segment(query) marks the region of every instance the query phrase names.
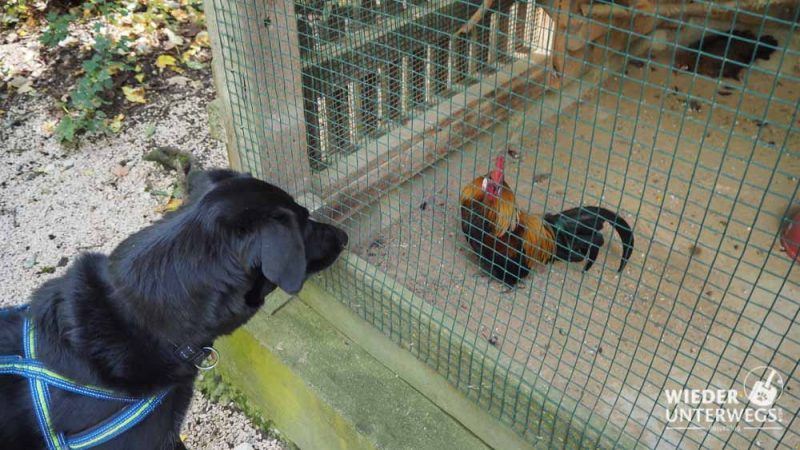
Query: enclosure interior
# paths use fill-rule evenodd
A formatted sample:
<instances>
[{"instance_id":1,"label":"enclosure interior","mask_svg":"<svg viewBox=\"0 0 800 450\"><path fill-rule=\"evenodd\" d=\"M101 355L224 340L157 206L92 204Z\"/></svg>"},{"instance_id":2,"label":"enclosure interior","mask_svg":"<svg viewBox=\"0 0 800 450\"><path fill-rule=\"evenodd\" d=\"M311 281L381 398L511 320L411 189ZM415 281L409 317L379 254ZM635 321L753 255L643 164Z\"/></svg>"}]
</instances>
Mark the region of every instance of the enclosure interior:
<instances>
[{"instance_id":1,"label":"enclosure interior","mask_svg":"<svg viewBox=\"0 0 800 450\"><path fill-rule=\"evenodd\" d=\"M475 353L498 349L494 370L533 386L547 386L542 399L576 429L574 445L589 446L604 426L573 418L579 408L645 446L667 448L777 446L796 449L800 442L795 415L800 407L798 391L785 389L780 400L784 426L772 430L746 429L679 430L666 428L664 389L688 387L741 390L746 371L761 365L778 369L790 387L796 378L800 340L800 273L780 244L779 234L789 210L797 206L800 169L800 36L793 21L744 11L735 28L775 37L779 45L768 59L746 64L739 79L711 77L681 68L678 61L697 57L690 45L709 30L727 25L709 16L684 20L661 16L657 8L640 14L662 22L648 33L632 31L636 26L597 20L609 30L576 52L557 46L559 14L580 15L551 4L501 2L470 33L452 35L478 7L475 2L297 2L284 9L215 1L223 21L254 7L253 28L270 16L270 26L298 35L299 54L286 50L301 89L302 113L290 119L303 123L310 175L294 177L286 188L304 196L319 217L345 225L353 242L350 250L378 268L383 277L353 288L346 304L421 359L429 360L428 349L412 347L402 336L425 332L413 329L386 330L388 309L382 309L382 293L407 290L434 307L429 318L444 327L463 326L471 332ZM623 272L617 274L621 253L620 239L607 228L599 262L586 273L581 263L537 266L517 289L510 289L482 272L460 229L459 194L467 183L486 174L498 153L507 154L507 178L521 209L538 215L580 205L600 205L618 212L633 226L636 242L633 256ZM262 176L289 170L283 162L263 156L257 134L271 120L249 112L247 96L270 94L276 87L244 82L232 74L228 80L234 119L244 131L236 134L243 164ZM533 442L548 444L546 418L504 401L507 386L488 383L459 387ZM581 70L570 74L553 66L560 47L564 64L577 64ZM337 273L322 275L323 284L335 286ZM458 385L462 377L446 369L444 375ZM260 43L245 37L242 52ZM293 10L296 22L281 16Z\"/></svg>"}]
</instances>

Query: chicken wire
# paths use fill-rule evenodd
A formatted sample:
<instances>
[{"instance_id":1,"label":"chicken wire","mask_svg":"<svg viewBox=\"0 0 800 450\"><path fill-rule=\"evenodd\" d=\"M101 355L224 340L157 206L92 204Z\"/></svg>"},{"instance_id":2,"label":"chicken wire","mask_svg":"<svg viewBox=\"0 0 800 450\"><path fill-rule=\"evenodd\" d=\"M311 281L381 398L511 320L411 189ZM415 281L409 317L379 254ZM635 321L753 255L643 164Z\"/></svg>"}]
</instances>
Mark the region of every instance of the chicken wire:
<instances>
[{"instance_id":1,"label":"chicken wire","mask_svg":"<svg viewBox=\"0 0 800 450\"><path fill-rule=\"evenodd\" d=\"M800 273L781 243L780 233L797 204L800 167L800 46L797 3L519 2L497 0L471 31L455 33L479 7L479 3L456 0L331 0L263 1L207 0L206 8L214 45L217 83L230 120L228 137L233 164L292 192L321 219L341 224L351 234L351 253L319 280L330 293L397 343L437 370L471 399L537 447L794 448L800 446L798 366L800 351ZM461 188L488 171L496 154L505 153L513 164L506 176L522 209L538 215L580 205L599 205L618 212L632 225L636 241L633 257L622 274L615 273L622 250L618 238L607 229L600 259L590 272L582 272L583 263L559 263L535 268L522 285L511 290L482 273L461 232L458 201ZM754 410L747 396L774 371L779 395L772 405L777 420L673 420L682 410ZM723 33L722 53L732 58L734 48L761 43L774 50L769 58L744 63L738 79L710 76L704 66L717 51L693 43ZM667 390L736 390L740 403L670 401Z\"/></svg>"}]
</instances>

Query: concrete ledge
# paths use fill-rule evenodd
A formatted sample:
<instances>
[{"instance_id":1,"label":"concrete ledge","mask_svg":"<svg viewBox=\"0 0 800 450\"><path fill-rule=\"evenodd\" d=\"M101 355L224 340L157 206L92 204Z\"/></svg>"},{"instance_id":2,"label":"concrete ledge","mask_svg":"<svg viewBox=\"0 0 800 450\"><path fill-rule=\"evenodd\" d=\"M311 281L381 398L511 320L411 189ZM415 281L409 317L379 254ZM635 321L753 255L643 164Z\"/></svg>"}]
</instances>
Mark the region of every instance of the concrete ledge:
<instances>
[{"instance_id":1,"label":"concrete ledge","mask_svg":"<svg viewBox=\"0 0 800 450\"><path fill-rule=\"evenodd\" d=\"M328 321L303 302L293 299L281 307L271 316L262 311L246 326L216 344L224 357L218 369L224 380L246 395L250 404L271 420L284 435L303 449L488 449L487 445L468 430L346 336L334 329Z\"/></svg>"},{"instance_id":2,"label":"concrete ledge","mask_svg":"<svg viewBox=\"0 0 800 450\"><path fill-rule=\"evenodd\" d=\"M395 370L410 383L459 420L490 445L500 449L513 448L494 440L493 434L512 430L531 445L573 448L580 445L601 448L634 448L637 444L617 426L580 405L568 394L557 389L535 373L525 370L516 362L470 330L467 326L419 297L358 256L351 253L344 253L333 267L321 275L318 283L312 283L298 295L329 318L339 307L343 307L366 326L379 331L383 342L387 339L395 345L376 348L364 343L364 347L374 357ZM428 389L428 380L394 364L392 348L411 355L458 391L487 417L488 430L475 425L469 417L462 417L462 408L453 406L451 401L439 398L440 389ZM309 299L309 294L319 287L314 297L327 298L333 295L341 304L331 306L330 301L320 302ZM347 335L357 326L340 319L334 322Z\"/></svg>"},{"instance_id":3,"label":"concrete ledge","mask_svg":"<svg viewBox=\"0 0 800 450\"><path fill-rule=\"evenodd\" d=\"M520 378L517 366L495 348L478 339L472 332L401 286L385 283L386 275L351 253L345 253L328 272L308 282L296 299L280 292L268 297L264 309L243 328L217 344L224 358L218 369L225 380L247 396L248 402L290 439L305 449L373 448L432 449L521 449L546 446L575 447L582 438L576 430L585 429L590 446L601 448L632 448L637 445L616 427L579 406L572 399L535 376ZM378 291L362 291L370 286Z\"/></svg>"},{"instance_id":4,"label":"concrete ledge","mask_svg":"<svg viewBox=\"0 0 800 450\"><path fill-rule=\"evenodd\" d=\"M359 345L422 395L433 402L446 413L492 448L499 449L516 449L523 450L532 447L517 434L480 408L472 401L468 399L443 377L434 370L420 361L409 352L393 343L374 327L355 315L345 306L337 301L332 302L317 284L311 284L300 293L300 298L309 306L327 318L332 325Z\"/></svg>"}]
</instances>

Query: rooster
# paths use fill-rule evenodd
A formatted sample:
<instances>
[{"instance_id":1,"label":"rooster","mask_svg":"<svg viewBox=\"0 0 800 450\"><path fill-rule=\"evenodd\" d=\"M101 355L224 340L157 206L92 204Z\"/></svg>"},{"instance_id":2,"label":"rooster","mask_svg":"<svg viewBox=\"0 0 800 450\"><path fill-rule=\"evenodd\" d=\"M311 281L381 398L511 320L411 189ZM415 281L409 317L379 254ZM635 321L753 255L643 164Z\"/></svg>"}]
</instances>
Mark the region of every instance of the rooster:
<instances>
[{"instance_id":1,"label":"rooster","mask_svg":"<svg viewBox=\"0 0 800 450\"><path fill-rule=\"evenodd\" d=\"M759 59L768 60L778 45L778 41L771 35L757 36L748 30L732 30L728 33L714 30L710 31L688 47L692 50L680 53L676 58L676 65L678 69L697 73L714 78L724 77L741 80L741 71Z\"/></svg>"},{"instance_id":2,"label":"rooster","mask_svg":"<svg viewBox=\"0 0 800 450\"><path fill-rule=\"evenodd\" d=\"M575 262L586 260L584 272L592 267L604 242L601 231L606 221L615 228L623 243L623 251L619 271L623 270L633 251L634 240L632 229L624 219L612 211L599 207L579 207L566 210L557 214L531 215L518 209L514 193L504 179L504 156L500 155L487 175L479 177L463 188L460 196L462 229L471 247L480 257L481 267L497 279L512 287L527 276L535 263L548 264L556 260Z\"/></svg>"}]
</instances>

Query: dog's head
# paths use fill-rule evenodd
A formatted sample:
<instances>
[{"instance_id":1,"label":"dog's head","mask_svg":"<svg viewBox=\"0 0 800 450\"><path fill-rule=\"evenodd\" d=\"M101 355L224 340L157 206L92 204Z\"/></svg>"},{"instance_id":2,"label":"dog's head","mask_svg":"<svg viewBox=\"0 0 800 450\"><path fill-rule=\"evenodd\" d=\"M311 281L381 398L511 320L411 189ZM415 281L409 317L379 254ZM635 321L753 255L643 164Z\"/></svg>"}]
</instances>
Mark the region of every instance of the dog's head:
<instances>
[{"instance_id":1,"label":"dog's head","mask_svg":"<svg viewBox=\"0 0 800 450\"><path fill-rule=\"evenodd\" d=\"M273 185L227 169L192 173L189 178L189 191L187 207L202 209L206 226L222 229L225 234L234 236L243 265L261 274L264 279L291 294L297 293L309 276L327 267L334 262L348 241L346 233L337 227L312 220L307 209L296 203L290 195Z\"/></svg>"},{"instance_id":2,"label":"dog's head","mask_svg":"<svg viewBox=\"0 0 800 450\"><path fill-rule=\"evenodd\" d=\"M171 339L184 339L190 329L211 339L231 331L245 322L263 302L264 296L278 287L291 294L297 293L309 276L332 265L347 243L347 234L337 227L312 220L307 209L295 202L289 194L277 187L247 175L228 170L191 172L188 181L188 197L183 206L156 223L125 240L111 255L111 273L118 291L132 306L141 323L161 328Z\"/></svg>"}]
</instances>

